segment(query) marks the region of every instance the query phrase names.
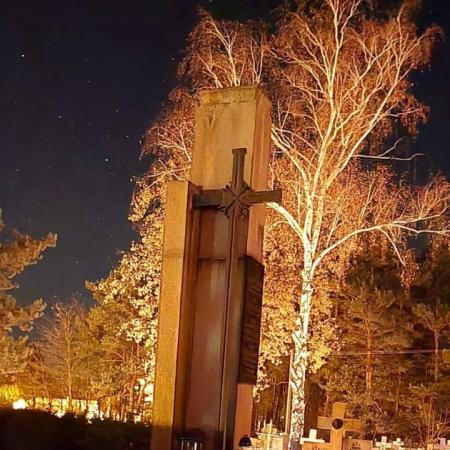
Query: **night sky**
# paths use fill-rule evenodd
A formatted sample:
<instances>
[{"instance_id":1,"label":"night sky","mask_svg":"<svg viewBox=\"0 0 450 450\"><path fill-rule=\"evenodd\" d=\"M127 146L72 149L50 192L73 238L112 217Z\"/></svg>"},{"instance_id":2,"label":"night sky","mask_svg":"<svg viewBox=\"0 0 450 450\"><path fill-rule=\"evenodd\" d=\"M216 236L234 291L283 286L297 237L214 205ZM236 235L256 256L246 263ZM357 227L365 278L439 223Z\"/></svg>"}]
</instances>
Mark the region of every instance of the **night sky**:
<instances>
[{"instance_id":1,"label":"night sky","mask_svg":"<svg viewBox=\"0 0 450 450\"><path fill-rule=\"evenodd\" d=\"M58 246L46 252L43 261L27 270L19 279L21 287L15 294L22 302L42 297L51 303L57 298L64 300L77 292L88 300L83 281L103 278L118 260L118 251L127 249L134 235L127 220L133 177L145 171L149 161L139 161L139 141L175 81L175 71L186 37L196 20L197 7L202 5L221 17L246 18L268 15L278 1L273 0L215 0L205 1L183 0L16 0L3 3L0 16L0 207L7 225L37 237L50 231L58 233ZM449 138L450 131L450 0L424 0L421 23L437 22L449 36L435 51L432 69L417 77L417 96L431 106L431 117L413 148L429 155L423 163L450 176Z\"/></svg>"}]
</instances>

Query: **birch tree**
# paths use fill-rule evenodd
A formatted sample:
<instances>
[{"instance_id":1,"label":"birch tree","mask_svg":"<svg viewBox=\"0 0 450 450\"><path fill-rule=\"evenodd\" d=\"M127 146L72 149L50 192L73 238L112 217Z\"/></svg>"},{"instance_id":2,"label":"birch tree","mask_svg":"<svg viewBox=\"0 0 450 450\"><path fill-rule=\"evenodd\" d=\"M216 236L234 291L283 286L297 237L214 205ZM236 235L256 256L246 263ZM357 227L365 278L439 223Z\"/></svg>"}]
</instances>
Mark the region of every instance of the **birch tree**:
<instances>
[{"instance_id":1,"label":"birch tree","mask_svg":"<svg viewBox=\"0 0 450 450\"><path fill-rule=\"evenodd\" d=\"M80 383L83 378L82 358L80 332L83 323L85 312L81 304L74 300L67 304L59 303L53 307L53 317L47 319L41 330L41 337L38 346L43 359L42 367L45 373L51 381L58 394L63 394L67 399L69 411L73 411L73 400L80 397Z\"/></svg>"},{"instance_id":2,"label":"birch tree","mask_svg":"<svg viewBox=\"0 0 450 450\"><path fill-rule=\"evenodd\" d=\"M442 180L436 179L426 186L417 189L397 180L385 169L375 164L392 158L396 145L386 150L381 145L396 123L413 133L417 122L424 118L425 110L411 95L409 75L428 61L433 29L419 35L410 19L407 4L403 5L395 16L382 20L365 16L360 11L361 1L326 0L320 8L307 8L288 14L278 30L275 51L281 74L274 79L281 94L275 103L276 111L272 137L278 153L289 161L298 176L295 188L296 201L292 205L271 205L293 229L303 250L299 311L293 332L294 356L291 372L293 394L291 442L298 443L303 432L305 404L303 392L308 362L308 335L316 272L328 257L356 238L366 233L376 233L391 244L400 260L407 235L428 232L444 232L448 231L428 228L428 221L447 212L449 193L448 184ZM359 164L364 159L372 160L372 166ZM369 137L378 144L369 148Z\"/></svg>"}]
</instances>

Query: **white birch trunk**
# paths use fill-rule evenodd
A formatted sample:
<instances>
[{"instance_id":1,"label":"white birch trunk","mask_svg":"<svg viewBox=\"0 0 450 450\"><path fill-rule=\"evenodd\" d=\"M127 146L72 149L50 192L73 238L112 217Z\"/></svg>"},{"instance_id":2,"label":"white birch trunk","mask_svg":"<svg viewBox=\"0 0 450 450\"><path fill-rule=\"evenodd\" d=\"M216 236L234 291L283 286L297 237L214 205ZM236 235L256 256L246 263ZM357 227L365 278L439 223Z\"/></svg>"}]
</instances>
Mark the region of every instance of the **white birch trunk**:
<instances>
[{"instance_id":1,"label":"white birch trunk","mask_svg":"<svg viewBox=\"0 0 450 450\"><path fill-rule=\"evenodd\" d=\"M312 287L310 278L304 279L303 281L299 315L296 321L294 330L292 335L294 347L294 352L290 369L292 398L290 440L292 449L300 448L300 440L304 432L305 410L305 387L306 373L308 361L308 330L310 314L312 293Z\"/></svg>"}]
</instances>

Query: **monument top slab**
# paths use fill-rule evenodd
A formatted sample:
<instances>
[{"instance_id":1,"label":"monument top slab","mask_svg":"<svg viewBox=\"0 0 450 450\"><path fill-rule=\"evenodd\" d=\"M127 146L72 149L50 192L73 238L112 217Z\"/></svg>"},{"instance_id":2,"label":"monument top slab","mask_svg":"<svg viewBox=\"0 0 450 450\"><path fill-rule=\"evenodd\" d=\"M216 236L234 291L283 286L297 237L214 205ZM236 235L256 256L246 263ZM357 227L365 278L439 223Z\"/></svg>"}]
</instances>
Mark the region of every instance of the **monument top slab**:
<instances>
[{"instance_id":1,"label":"monument top slab","mask_svg":"<svg viewBox=\"0 0 450 450\"><path fill-rule=\"evenodd\" d=\"M206 105L215 104L213 105L224 103L222 104L245 102L260 100L264 101L267 105L270 103L263 89L259 86L241 86L239 87L226 88L209 90L204 90L200 92L200 100L202 104Z\"/></svg>"}]
</instances>

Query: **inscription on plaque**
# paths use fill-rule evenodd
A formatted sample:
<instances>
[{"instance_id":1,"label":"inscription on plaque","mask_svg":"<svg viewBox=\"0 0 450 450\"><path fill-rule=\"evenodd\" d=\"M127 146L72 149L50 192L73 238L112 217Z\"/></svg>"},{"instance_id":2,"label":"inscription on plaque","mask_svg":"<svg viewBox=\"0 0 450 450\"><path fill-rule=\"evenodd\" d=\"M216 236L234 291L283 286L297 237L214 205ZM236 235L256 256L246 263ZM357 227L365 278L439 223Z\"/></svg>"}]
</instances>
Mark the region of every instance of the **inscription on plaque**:
<instances>
[{"instance_id":1,"label":"inscription on plaque","mask_svg":"<svg viewBox=\"0 0 450 450\"><path fill-rule=\"evenodd\" d=\"M259 348L263 290L264 269L263 265L251 257L246 255L245 260L245 283L243 313L242 323L241 346L239 376L238 383L256 385L257 376Z\"/></svg>"}]
</instances>

